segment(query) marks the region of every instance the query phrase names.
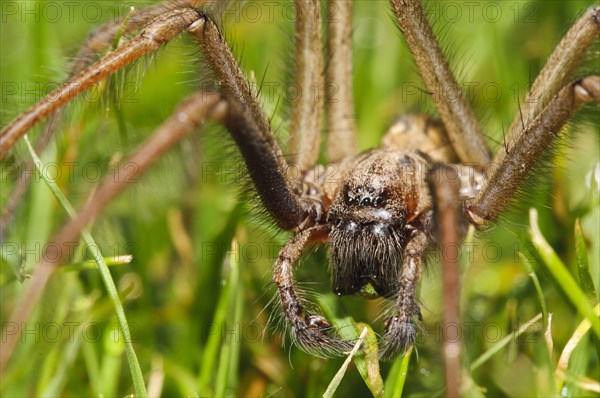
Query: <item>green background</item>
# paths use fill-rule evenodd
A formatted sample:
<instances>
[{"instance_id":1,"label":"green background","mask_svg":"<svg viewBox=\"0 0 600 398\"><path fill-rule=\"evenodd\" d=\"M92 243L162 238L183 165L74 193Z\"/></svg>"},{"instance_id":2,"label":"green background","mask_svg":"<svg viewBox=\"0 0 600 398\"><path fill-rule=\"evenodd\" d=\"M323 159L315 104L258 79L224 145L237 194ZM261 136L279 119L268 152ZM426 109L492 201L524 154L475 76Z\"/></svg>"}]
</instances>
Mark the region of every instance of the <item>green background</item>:
<instances>
[{"instance_id":1,"label":"green background","mask_svg":"<svg viewBox=\"0 0 600 398\"><path fill-rule=\"evenodd\" d=\"M111 268L131 325L135 347L149 390L165 396L249 395L256 396L321 396L344 359L317 359L292 347L272 298L271 267L279 247L290 237L259 217L242 192L246 183L233 145L221 128L206 128L176 147L94 221L91 232L106 256L133 254L133 262ZM550 157L500 224L477 235L472 259L465 250L462 303L466 362L473 360L540 311L540 302L518 254L526 235L528 206L534 204L539 211L542 232L577 279L573 224L580 217L589 250L590 272L596 282L599 277L599 117L596 105L587 107L569 127L555 154ZM115 178L113 166L169 116L178 102L198 88L212 85L198 49L189 37L180 36L152 56L147 56L100 88L69 105L53 142L43 159L61 170L56 180L74 206L79 207L101 178ZM563 33L590 1L544 1L468 2L427 2L440 39L462 84L474 88L471 99L492 148L498 148L527 88ZM34 331L24 337L0 382L2 396L122 396L133 392L123 347L114 333L117 319L96 270L56 273L27 327ZM82 40L101 23L129 11L130 2L38 2L2 2L1 49L2 110L0 117L3 126L63 80ZM415 66L391 17L387 1L358 1L354 13L354 87L360 149L374 148L397 115L412 112L435 113L435 108L424 93ZM281 143L286 139L285 87L289 87L293 58L289 3L252 1L232 4L223 17L223 29L247 75L264 82L260 97ZM548 374L581 319L545 266L535 265L552 319L553 358L549 361L541 327L516 339L471 375L469 392L503 396L556 394ZM41 249L68 217L41 180L35 178L4 240L1 276L1 317L5 323L24 289L14 272L33 273ZM424 318L416 356L412 357L404 392L414 396L444 395L440 329L442 292L440 267L434 258L424 275L420 294ZM316 292L330 298L326 248L320 248L304 258L298 278L308 297L316 301ZM333 300L337 316L368 322L381 333L383 302L347 297ZM588 335L572 355L569 371L598 381L598 340ZM2 209L14 187L15 172L29 157L22 142L2 164ZM368 388L352 365L338 389L339 396L368 394ZM597 41L578 74L599 73ZM228 292L232 261L239 262L239 287ZM229 317L239 308L237 323L214 323L221 307ZM569 385L566 395L594 395ZM91 258L80 250L73 263ZM382 375L385 381L391 364L382 363ZM230 253L233 238L238 242L237 256ZM29 253L11 253L15 243ZM223 361L229 351L236 353L232 362ZM29 135L35 139L42 129L38 126ZM209 337L221 333L213 347ZM68 324L82 327L71 334ZM62 332L54 339L53 326Z\"/></svg>"}]
</instances>

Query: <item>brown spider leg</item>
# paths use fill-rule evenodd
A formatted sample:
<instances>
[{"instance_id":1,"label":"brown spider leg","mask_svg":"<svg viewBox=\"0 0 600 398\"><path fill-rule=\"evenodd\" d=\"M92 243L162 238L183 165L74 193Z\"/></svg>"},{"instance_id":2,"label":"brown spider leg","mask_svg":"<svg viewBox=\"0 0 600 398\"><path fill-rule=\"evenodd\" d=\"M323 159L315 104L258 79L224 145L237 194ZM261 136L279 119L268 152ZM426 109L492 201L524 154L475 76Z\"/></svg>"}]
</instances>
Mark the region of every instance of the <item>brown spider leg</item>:
<instances>
[{"instance_id":1,"label":"brown spider leg","mask_svg":"<svg viewBox=\"0 0 600 398\"><path fill-rule=\"evenodd\" d=\"M266 209L281 228L288 230L314 225L319 217L319 209L310 208L300 200L294 188L287 163L270 129L269 124L260 107L259 103L237 63L229 47L220 34L214 22L205 16L187 29L191 35L197 39L208 62L220 83L226 97L233 105L239 106L238 117L227 119L224 124L230 131L243 157L260 198Z\"/></svg>"},{"instance_id":2,"label":"brown spider leg","mask_svg":"<svg viewBox=\"0 0 600 398\"><path fill-rule=\"evenodd\" d=\"M196 8L209 0L178 0L175 1L157 4L137 11L123 24L123 17L117 19L104 24L92 32L86 39L75 58L66 82L70 80L92 64L97 56L111 47L115 37L122 28L122 34L128 34L147 24L153 19L160 15L178 8ZM17 178L15 187L9 198L0 218L0 244L3 240L4 234L10 223L26 191L31 177L34 173L34 167L33 160L29 160L20 176ZM59 109L51 115L42 135L35 144L36 153L42 153L51 140L61 118L63 109Z\"/></svg>"},{"instance_id":3,"label":"brown spider leg","mask_svg":"<svg viewBox=\"0 0 600 398\"><path fill-rule=\"evenodd\" d=\"M586 53L587 48L591 45L600 33L600 6L596 5L587 9L571 28L567 32L548 59L545 65L531 87L525 99L520 105L519 111L516 115L506 136L506 141L510 142L520 135L556 94L559 90L567 84L571 73L580 62Z\"/></svg>"},{"instance_id":4,"label":"brown spider leg","mask_svg":"<svg viewBox=\"0 0 600 398\"><path fill-rule=\"evenodd\" d=\"M381 352L381 358L386 359L392 358L398 353L404 351L409 347L414 344L417 332L415 323L413 318L416 316L421 320L421 315L420 310L416 301L416 291L421 272L422 257L429 244L428 240L424 232L418 232L408 243L404 251L404 255L397 296L396 301L396 307L397 313L386 321L383 348Z\"/></svg>"},{"instance_id":5,"label":"brown spider leg","mask_svg":"<svg viewBox=\"0 0 600 398\"><path fill-rule=\"evenodd\" d=\"M540 157L558 135L562 127L583 103L600 102L600 76L588 76L572 83L562 89L529 125L524 132L509 143L505 150L498 151L494 160L486 174L488 178L482 189L467 207L468 217L476 224L484 224L490 221L494 221L508 204L515 193L526 179Z\"/></svg>"},{"instance_id":6,"label":"brown spider leg","mask_svg":"<svg viewBox=\"0 0 600 398\"><path fill-rule=\"evenodd\" d=\"M356 154L357 150L352 78L352 16L353 2L344 0L329 0L328 5L328 36L327 41L328 47L327 78L325 90L326 98L325 102L327 121L327 153L328 161L332 163L338 162Z\"/></svg>"},{"instance_id":7,"label":"brown spider leg","mask_svg":"<svg viewBox=\"0 0 600 398\"><path fill-rule=\"evenodd\" d=\"M442 52L424 13L420 0L392 0L392 7L397 19L400 28L415 59L416 64L428 90L430 92L456 152L463 163L476 163L482 167L490 162L491 157L485 139L477 122L461 90L456 81Z\"/></svg>"},{"instance_id":8,"label":"brown spider leg","mask_svg":"<svg viewBox=\"0 0 600 398\"><path fill-rule=\"evenodd\" d=\"M229 46L220 33L216 24L206 15L202 13L202 17L188 28L188 33L197 40L205 58L214 73L220 87L228 100L237 102L245 111L249 112L258 127L263 139L271 142L276 146L275 140L271 132L269 123L262 110L258 99L255 93L251 88L246 77L240 68Z\"/></svg>"},{"instance_id":9,"label":"brown spider leg","mask_svg":"<svg viewBox=\"0 0 600 398\"><path fill-rule=\"evenodd\" d=\"M10 149L19 138L36 124L57 110L64 106L71 100L108 76L146 54L155 51L162 45L166 43L188 26L199 18L198 12L191 9L180 9L162 15L156 19L142 31L140 35L108 54L93 65L87 68L71 80L63 84L35 105L30 108L13 121L0 132L0 159L4 158Z\"/></svg>"},{"instance_id":10,"label":"brown spider leg","mask_svg":"<svg viewBox=\"0 0 600 398\"><path fill-rule=\"evenodd\" d=\"M323 107L323 88L324 84L322 55L320 1L316 0L295 0L296 15L295 34L296 49L295 58L296 94L292 107L290 127L290 137L287 149L291 156L291 162L302 171L307 170L315 165L319 154L320 132Z\"/></svg>"},{"instance_id":11,"label":"brown spider leg","mask_svg":"<svg viewBox=\"0 0 600 398\"><path fill-rule=\"evenodd\" d=\"M75 57L69 77L70 78L78 74L93 63L98 55L105 51L109 50L113 44L116 35L122 30L121 34L129 34L143 27L159 16L178 9L195 9L209 2L211 0L173 0L159 3L139 10L135 10L131 16L123 16L102 25L89 34ZM128 20L123 24L125 17Z\"/></svg>"},{"instance_id":12,"label":"brown spider leg","mask_svg":"<svg viewBox=\"0 0 600 398\"><path fill-rule=\"evenodd\" d=\"M14 310L7 324L23 325L29 318L31 312L40 298L51 275L65 260L71 252L72 247L71 242L77 242L81 230L109 204L119 194L134 183L141 174L170 148L194 130L207 119L222 120L226 115L225 109L227 105L219 94L200 92L183 101L170 118L144 143L124 161L120 165L116 174L112 174L88 200L78 213L77 217L67 222L48 243L41 262L37 267L21 299ZM0 352L0 373L2 373L14 350L20 335L4 332Z\"/></svg>"},{"instance_id":13,"label":"brown spider leg","mask_svg":"<svg viewBox=\"0 0 600 398\"><path fill-rule=\"evenodd\" d=\"M305 249L315 244L327 241L330 228L326 225L318 225L305 230L296 235L281 249L275 264L274 277L274 282L277 286L283 312L287 320L291 325L291 332L292 340L302 349L312 355L323 357L339 356L351 350L353 345L349 342L339 339L328 334L334 327L322 316L309 313L305 308L295 288L295 282L293 274L293 267Z\"/></svg>"},{"instance_id":14,"label":"brown spider leg","mask_svg":"<svg viewBox=\"0 0 600 398\"><path fill-rule=\"evenodd\" d=\"M443 329L444 354L446 381L446 396L453 397L458 397L460 392L461 368L460 359L461 350L459 305L460 299L460 275L458 250L460 250L460 237L459 228L463 221L460 215L461 211L459 198L460 180L454 168L440 164L436 164L429 173L428 181L434 207L434 214L439 235L437 240L442 257L442 275L444 291L443 316L444 325ZM458 331L455 339L450 340L448 335L455 327Z\"/></svg>"}]
</instances>

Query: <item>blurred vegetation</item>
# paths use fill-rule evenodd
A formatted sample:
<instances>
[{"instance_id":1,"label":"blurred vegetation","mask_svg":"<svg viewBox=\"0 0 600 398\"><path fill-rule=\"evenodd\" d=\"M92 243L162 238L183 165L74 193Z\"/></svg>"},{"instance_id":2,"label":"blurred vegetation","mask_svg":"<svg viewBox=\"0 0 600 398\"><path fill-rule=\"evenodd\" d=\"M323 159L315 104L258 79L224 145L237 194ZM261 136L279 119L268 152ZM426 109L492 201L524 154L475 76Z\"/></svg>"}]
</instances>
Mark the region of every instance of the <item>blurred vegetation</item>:
<instances>
[{"instance_id":1,"label":"blurred vegetation","mask_svg":"<svg viewBox=\"0 0 600 398\"><path fill-rule=\"evenodd\" d=\"M322 396L344 359L317 359L300 351L290 343L273 300L271 269L278 250L291 234L278 232L247 203L239 160L225 132L218 128L204 128L168 154L102 214L89 228L104 256L133 255L133 262L110 266L132 331L134 346L151 396ZM567 396L596 395L580 387L585 380L598 383L600 346L593 332L585 334L570 357L567 382L562 389L554 374L559 356L583 318L561 278L557 278L543 257L524 249L530 240L527 207L536 206L541 232L592 307L597 304L600 275L599 126L598 106L589 106L569 125L559 148L548 160L516 204L498 225L480 233L463 248L462 335L465 342L465 369L490 348L499 351L464 377L468 395L510 396L561 395ZM68 106L54 142L41 157L69 201L78 208L101 178L114 178L115 165L170 115L176 104L199 87L210 82L194 42L183 35L152 56L147 57ZM77 249L68 272L56 272L29 324L25 335L0 382L2 396L122 396L134 392L122 341L117 333L115 312L97 271L81 265L93 257L85 250ZM563 33L590 1L460 2L428 2L433 21L463 85L473 90L470 96L494 150L498 148L528 86ZM2 125L39 100L67 76L69 65L84 38L103 22L147 2L3 2L1 33ZM355 8L354 41L355 98L361 150L374 147L397 115L410 112L435 112L384 1L358 1ZM252 1L232 4L221 19L248 76L262 83L261 98L278 136L285 141L287 118L282 110L293 52L288 3ZM44 245L68 217L41 178L35 178L2 244L1 314L4 325L35 268ZM408 366L404 392L407 396L442 396L444 387L440 328L442 291L440 269L435 257L422 277L421 296L424 319L418 343ZM297 277L311 299L328 304L335 317L369 323L381 334L383 302L351 297L336 298L329 291L327 250L323 246L304 257ZM19 170L30 157L22 142L2 164L1 207L6 205ZM334 395L365 396L370 390L351 364ZM551 349L541 321L500 347L500 342L542 311L542 301L551 315ZM391 380L406 365L398 361L379 365L389 393L400 390ZM580 71L600 73L597 42ZM580 219L581 235L575 235L575 220ZM35 142L40 126L29 134Z\"/></svg>"}]
</instances>

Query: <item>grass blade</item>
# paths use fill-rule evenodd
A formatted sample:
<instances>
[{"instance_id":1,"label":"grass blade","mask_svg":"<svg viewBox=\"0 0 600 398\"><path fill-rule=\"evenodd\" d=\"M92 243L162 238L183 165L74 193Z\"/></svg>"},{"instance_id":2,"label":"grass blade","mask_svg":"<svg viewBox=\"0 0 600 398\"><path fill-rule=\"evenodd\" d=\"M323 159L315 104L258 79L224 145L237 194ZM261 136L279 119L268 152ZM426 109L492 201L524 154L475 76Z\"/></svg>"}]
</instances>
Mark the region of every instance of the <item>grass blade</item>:
<instances>
[{"instance_id":1,"label":"grass blade","mask_svg":"<svg viewBox=\"0 0 600 398\"><path fill-rule=\"evenodd\" d=\"M596 380L585 377L575 375L571 374L568 370L560 368L557 371L557 375L563 379L575 385L581 389L589 391L600 395L600 383Z\"/></svg>"},{"instance_id":2,"label":"grass blade","mask_svg":"<svg viewBox=\"0 0 600 398\"><path fill-rule=\"evenodd\" d=\"M560 382L558 390L562 390L562 381L566 379L565 375L568 369L569 359L571 355L577 346L582 340L591 327L591 322L586 318L580 323L567 343L560 356L556 370L556 374ZM596 316L600 316L600 303L594 309Z\"/></svg>"},{"instance_id":3,"label":"grass blade","mask_svg":"<svg viewBox=\"0 0 600 398\"><path fill-rule=\"evenodd\" d=\"M574 232L575 238L575 243L579 280L581 288L588 297L594 301L596 300L596 292L594 284L589 271L588 252L580 223L578 218L575 222Z\"/></svg>"},{"instance_id":4,"label":"grass blade","mask_svg":"<svg viewBox=\"0 0 600 398\"><path fill-rule=\"evenodd\" d=\"M220 397L225 396L233 396L235 388L236 373L239 356L241 336L229 335L229 338L225 338L222 342L216 377L215 395ZM234 330L241 325L243 296L242 284L240 282L240 272L238 260L239 252L238 250L239 246L238 241L234 239L231 246L232 248L228 259L230 270L230 274L228 280L229 287L228 294L223 299L227 304L227 314L224 326L225 330Z\"/></svg>"},{"instance_id":5,"label":"grass blade","mask_svg":"<svg viewBox=\"0 0 600 398\"><path fill-rule=\"evenodd\" d=\"M401 357L397 358L386 381L385 388L385 397L401 397L407 376L410 359L413 350L413 346L410 346Z\"/></svg>"},{"instance_id":6,"label":"grass blade","mask_svg":"<svg viewBox=\"0 0 600 398\"><path fill-rule=\"evenodd\" d=\"M518 330L511 333L497 343L475 360L471 363L471 372L475 371L479 367L506 346L517 337L528 330L529 327L537 322L542 318L541 312L529 321L522 325Z\"/></svg>"},{"instance_id":7,"label":"grass blade","mask_svg":"<svg viewBox=\"0 0 600 398\"><path fill-rule=\"evenodd\" d=\"M69 264L62 267L58 270L64 272L71 271L79 271L92 269L96 269L97 266L94 260L89 260L76 263ZM118 266L128 264L133 260L133 255L123 255L119 256L103 257L105 264L109 267L114 266Z\"/></svg>"},{"instance_id":8,"label":"grass blade","mask_svg":"<svg viewBox=\"0 0 600 398\"><path fill-rule=\"evenodd\" d=\"M359 356L355 356L354 360L356 365L372 393L374 397L383 397L384 391L384 384L380 373L377 335L367 323L358 323L356 327L358 329L363 328L367 328L367 334L365 338L364 349L364 360L360 360ZM364 366L365 367L364 371L360 368Z\"/></svg>"},{"instance_id":9,"label":"grass blade","mask_svg":"<svg viewBox=\"0 0 600 398\"><path fill-rule=\"evenodd\" d=\"M368 329L364 328L352 350L346 359L343 364L329 384L323 396L325 398L331 398L337 389L340 383L343 378L348 367L353 357L359 349L364 339L367 334Z\"/></svg>"},{"instance_id":10,"label":"grass blade","mask_svg":"<svg viewBox=\"0 0 600 398\"><path fill-rule=\"evenodd\" d=\"M132 341L125 313L112 277L98 246L87 229L83 228L81 234L86 245L90 250L98 267L101 277L114 306L120 329L123 335L123 340L133 382L134 389L136 397L147 397L142 371L133 347ZM56 198L71 218L75 218L77 214L75 210L60 190L56 183L43 172L43 166L42 162L35 152L26 134L24 138L35 165L36 169Z\"/></svg>"},{"instance_id":11,"label":"grass blade","mask_svg":"<svg viewBox=\"0 0 600 398\"><path fill-rule=\"evenodd\" d=\"M211 325L216 328L217 333L210 333L202 356L201 367L198 381L200 394L204 396L211 395L220 396L233 395L236 386L241 336L233 336L225 331L234 330L241 325L243 310L243 292L238 259L239 255L237 239L233 239L231 243L231 250L225 258L224 263L226 269L224 277L227 281L222 289Z\"/></svg>"},{"instance_id":12,"label":"grass blade","mask_svg":"<svg viewBox=\"0 0 600 398\"><path fill-rule=\"evenodd\" d=\"M319 304L327 318L332 320L336 326L340 337L348 341L356 341L359 337L359 331L367 327L367 334L365 340L365 349L364 354L361 352L354 356L354 363L362 378L371 392L376 397L381 397L383 393L384 389L383 381L380 374L377 347L377 337L374 331L367 325L362 323L356 324L350 317L340 318L335 316L334 303L333 304L334 297L331 295L324 295L319 297Z\"/></svg>"},{"instance_id":13,"label":"grass blade","mask_svg":"<svg viewBox=\"0 0 600 398\"><path fill-rule=\"evenodd\" d=\"M560 287L581 315L589 319L592 325L592 329L597 336L600 337L600 319L594 313L592 306L582 290L578 285L563 263L553 249L547 242L539 229L537 222L537 211L533 207L530 211L530 233L532 241L537 247L540 256Z\"/></svg>"},{"instance_id":14,"label":"grass blade","mask_svg":"<svg viewBox=\"0 0 600 398\"><path fill-rule=\"evenodd\" d=\"M545 299L539 280L535 272L533 267L532 262L527 252L523 252L519 251L519 256L523 263L528 274L532 280L535 289L540 303L544 324L545 326L548 325L549 316Z\"/></svg>"}]
</instances>

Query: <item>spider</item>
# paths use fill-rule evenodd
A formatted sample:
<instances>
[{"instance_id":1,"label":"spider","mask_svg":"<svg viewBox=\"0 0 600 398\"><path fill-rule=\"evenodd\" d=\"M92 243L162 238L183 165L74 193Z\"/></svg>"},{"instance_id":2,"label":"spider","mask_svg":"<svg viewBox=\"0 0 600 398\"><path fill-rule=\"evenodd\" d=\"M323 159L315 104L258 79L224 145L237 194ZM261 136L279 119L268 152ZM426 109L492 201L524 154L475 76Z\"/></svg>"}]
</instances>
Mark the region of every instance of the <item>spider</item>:
<instances>
[{"instance_id":1,"label":"spider","mask_svg":"<svg viewBox=\"0 0 600 398\"><path fill-rule=\"evenodd\" d=\"M582 104L600 101L600 77L592 75L569 82L569 76L598 34L600 7L593 7L585 11L565 36L537 78L514 119L498 152L492 156L481 130L445 59L418 0L392 0L391 8L441 118L441 123L425 116L403 117L390 129L379 148L357 153L351 81L351 3L331 1L327 3L340 19L328 24L327 60L325 68L320 41L322 16L318 2L297 2L295 72L298 94L292 106L289 143L285 153L279 146L257 97L257 92L247 80L210 15L198 10L203 0L185 2L167 3L141 10L124 23L126 32L138 29L142 32L93 64L89 55L109 46L121 24L110 24L87 42L74 68L76 72L67 83L5 127L0 138L0 156L7 156L13 144L35 124L55 112L90 87L140 57L159 48L181 32L187 32L197 41L221 91L197 93L184 102L169 121L125 163L138 165L131 178L138 175L173 144L208 119L220 122L229 130L245 162L258 197L266 212L281 229L294 232L294 236L281 250L274 266L274 280L283 313L295 342L306 351L319 355L341 355L351 349L352 343L338 338L332 324L298 294L293 268L305 249L323 242L330 245L333 292L384 297L394 303L394 310L385 322L381 356L391 358L415 343L417 321L421 315L416 293L423 262L429 250L456 242L467 224L481 227L496 221L563 126ZM101 185L94 197L81 208L78 218L62 227L54 241L67 242L126 186L127 179ZM317 164L324 103L326 108L327 154L333 175ZM48 271L65 258L48 253L30 286L44 286ZM326 90L311 91L315 84ZM19 317L28 312L15 310Z\"/></svg>"}]
</instances>

